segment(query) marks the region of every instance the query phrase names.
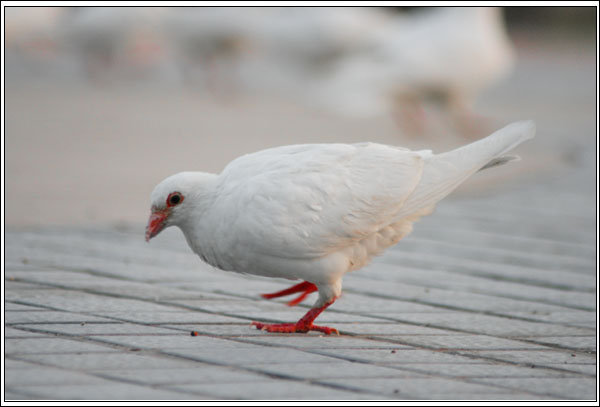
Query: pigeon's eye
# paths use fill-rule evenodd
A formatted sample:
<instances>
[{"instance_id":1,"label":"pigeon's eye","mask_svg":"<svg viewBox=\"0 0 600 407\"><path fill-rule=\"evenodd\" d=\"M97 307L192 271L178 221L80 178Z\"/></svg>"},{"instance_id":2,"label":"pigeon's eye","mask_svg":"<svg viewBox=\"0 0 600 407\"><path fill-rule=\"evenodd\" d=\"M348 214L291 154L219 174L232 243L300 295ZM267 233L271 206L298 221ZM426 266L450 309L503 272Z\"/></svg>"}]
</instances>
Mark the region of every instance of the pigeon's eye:
<instances>
[{"instance_id":1,"label":"pigeon's eye","mask_svg":"<svg viewBox=\"0 0 600 407\"><path fill-rule=\"evenodd\" d=\"M171 207L180 204L183 200L184 199L182 194L178 192L174 192L170 194L169 195L167 199L167 206Z\"/></svg>"}]
</instances>

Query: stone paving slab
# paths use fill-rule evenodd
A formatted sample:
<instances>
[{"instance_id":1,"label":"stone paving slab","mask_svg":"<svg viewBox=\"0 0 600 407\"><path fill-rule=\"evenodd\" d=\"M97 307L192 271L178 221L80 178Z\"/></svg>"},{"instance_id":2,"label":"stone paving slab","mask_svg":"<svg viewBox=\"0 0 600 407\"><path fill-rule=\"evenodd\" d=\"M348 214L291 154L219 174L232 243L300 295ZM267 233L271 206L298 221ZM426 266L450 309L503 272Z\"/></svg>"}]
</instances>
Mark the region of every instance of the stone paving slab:
<instances>
[{"instance_id":1,"label":"stone paving slab","mask_svg":"<svg viewBox=\"0 0 600 407\"><path fill-rule=\"evenodd\" d=\"M16 355L23 354L45 354L66 353L70 354L75 353L83 353L104 352L111 351L103 346L92 343L75 340L70 340L62 338L33 338L26 339L20 338L17 339L5 338L5 353Z\"/></svg>"},{"instance_id":2,"label":"stone paving slab","mask_svg":"<svg viewBox=\"0 0 600 407\"><path fill-rule=\"evenodd\" d=\"M103 354L89 353L79 354L75 358L73 354L21 354L15 357L21 360L48 366L60 366L68 369L86 371L121 368L138 369L163 368L188 367L193 366L193 362L179 359L177 358L159 357L131 351L130 353L108 351Z\"/></svg>"},{"instance_id":3,"label":"stone paving slab","mask_svg":"<svg viewBox=\"0 0 600 407\"><path fill-rule=\"evenodd\" d=\"M233 383L258 382L266 380L267 376L251 371L247 371L237 370L234 368L198 363L192 368L174 368L166 369L162 368L152 369L124 369L104 370L100 373L104 377L122 381L130 381L153 386L180 385L194 384Z\"/></svg>"},{"instance_id":4,"label":"stone paving slab","mask_svg":"<svg viewBox=\"0 0 600 407\"><path fill-rule=\"evenodd\" d=\"M365 391L359 391L352 389L346 390L337 388L347 386L327 385L323 385L315 382L307 383L295 380L285 380L280 379L276 380L237 384L233 387L230 383L206 384L185 384L168 386L171 390L182 391L204 394L209 394L211 399L253 399L257 400L274 398L279 400L314 399L318 400L329 399L338 400L336 399L368 400L374 398L382 398L379 394L375 394Z\"/></svg>"},{"instance_id":5,"label":"stone paving slab","mask_svg":"<svg viewBox=\"0 0 600 407\"><path fill-rule=\"evenodd\" d=\"M434 389L441 394L451 394L452 398L459 399L468 398L470 394L486 395L483 399L494 399L497 393L506 394L506 390L496 386L470 382L465 380L449 379L415 378L400 380L396 378L365 378L359 379L328 380L327 383L342 384L354 388L361 388L368 387L391 398L399 398L416 399L429 398L430 392Z\"/></svg>"},{"instance_id":6,"label":"stone paving slab","mask_svg":"<svg viewBox=\"0 0 600 407\"><path fill-rule=\"evenodd\" d=\"M23 388L27 387L36 388L40 386L60 386L67 383L71 385L92 384L98 384L105 383L105 380L86 373L46 366L40 366L36 364L31 364L31 368L27 368L15 369L11 375L7 376L7 381L5 385L11 388Z\"/></svg>"},{"instance_id":7,"label":"stone paving slab","mask_svg":"<svg viewBox=\"0 0 600 407\"><path fill-rule=\"evenodd\" d=\"M78 324L97 323L102 322L106 323L113 322L109 319L92 315L87 315L74 312L67 312L48 310L36 311L38 310L26 312L22 311L15 312L7 311L5 314L5 322L15 325L22 324L46 324L51 323L66 324L64 323Z\"/></svg>"},{"instance_id":8,"label":"stone paving slab","mask_svg":"<svg viewBox=\"0 0 600 407\"><path fill-rule=\"evenodd\" d=\"M520 389L524 391L534 388L541 393L545 393L551 396L560 397L566 397L574 400L583 399L593 399L595 396L594 386L596 381L595 378L580 379L569 377L564 377L560 380L556 380L552 378L496 378L492 379L486 378L477 379L483 382L492 383L502 386Z\"/></svg>"},{"instance_id":9,"label":"stone paving slab","mask_svg":"<svg viewBox=\"0 0 600 407\"><path fill-rule=\"evenodd\" d=\"M532 337L514 338L517 339L521 339L530 341L533 340L538 343L559 346L567 349L578 350L586 350L597 351L597 336L558 336L552 337L542 336Z\"/></svg>"},{"instance_id":10,"label":"stone paving slab","mask_svg":"<svg viewBox=\"0 0 600 407\"><path fill-rule=\"evenodd\" d=\"M130 399L147 400L157 400L164 399L175 400L198 399L212 399L212 396L203 396L199 394L182 391L172 391L152 388L129 383L122 383L111 380L102 380L102 383L86 384L80 384L44 385L23 387L15 386L13 390L15 394L24 394L25 398L36 399L54 399L77 400L126 400Z\"/></svg>"}]
</instances>

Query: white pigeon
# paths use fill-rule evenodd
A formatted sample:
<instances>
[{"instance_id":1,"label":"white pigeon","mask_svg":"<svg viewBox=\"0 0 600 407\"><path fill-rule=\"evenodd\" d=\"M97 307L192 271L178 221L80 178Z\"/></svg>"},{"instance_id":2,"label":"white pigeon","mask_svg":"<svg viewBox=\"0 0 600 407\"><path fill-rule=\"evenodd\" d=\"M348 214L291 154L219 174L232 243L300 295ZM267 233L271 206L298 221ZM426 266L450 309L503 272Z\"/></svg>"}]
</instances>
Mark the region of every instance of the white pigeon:
<instances>
[{"instance_id":1,"label":"white pigeon","mask_svg":"<svg viewBox=\"0 0 600 407\"><path fill-rule=\"evenodd\" d=\"M151 213L146 230L147 241L169 226L179 226L191 248L207 263L222 270L303 281L289 289L262 296L270 298L301 292L301 296L288 304L294 305L301 301L311 292L318 290L318 299L311 310L296 323L280 324L253 323L257 328L273 332L305 332L313 330L329 334L338 332L335 328L313 325L314 319L341 295L343 274L363 267L374 256L398 242L412 231L412 224L421 217L432 213L434 205L477 171L505 163L516 158L504 154L535 135L535 124L531 121L515 122L483 139L446 153L434 154L429 150L413 151L403 148L372 143L346 144L312 144L277 147L242 156L234 160L219 174L199 172L182 172L167 178L156 186L151 195Z\"/></svg>"},{"instance_id":2,"label":"white pigeon","mask_svg":"<svg viewBox=\"0 0 600 407\"><path fill-rule=\"evenodd\" d=\"M353 116L372 117L390 112L403 113L403 128L412 123L416 125L416 129L425 126L421 105L428 102L436 102L445 109L463 132L475 124L472 112L477 98L485 91L509 75L515 66L516 54L505 28L501 9L496 7L436 7L417 12L410 16L402 14L365 32L361 48L346 54L336 60L314 88L308 88L313 94L311 98L312 102L341 114Z\"/></svg>"}]
</instances>

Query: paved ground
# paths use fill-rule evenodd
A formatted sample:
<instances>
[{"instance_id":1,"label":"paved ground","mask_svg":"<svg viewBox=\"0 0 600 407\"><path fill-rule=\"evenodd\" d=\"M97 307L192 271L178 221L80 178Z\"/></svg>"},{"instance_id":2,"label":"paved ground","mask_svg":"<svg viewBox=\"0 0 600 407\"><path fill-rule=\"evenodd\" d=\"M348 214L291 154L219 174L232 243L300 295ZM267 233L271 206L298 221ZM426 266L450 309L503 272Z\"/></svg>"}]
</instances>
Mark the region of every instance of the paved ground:
<instances>
[{"instance_id":1,"label":"paved ground","mask_svg":"<svg viewBox=\"0 0 600 407\"><path fill-rule=\"evenodd\" d=\"M484 107L509 120L532 117L538 121L538 137L518 151L525 159L502 171L478 174L470 186L441 204L436 213L417 224L413 234L368 267L345 277L343 296L317 320L340 329L341 336L267 334L250 326L251 320L292 322L304 313L306 307L287 308L282 301L265 301L257 294L281 289L290 283L228 274L206 266L189 251L179 230L167 230L148 245L142 240L146 202L135 219L108 218L105 223L63 222L64 213L48 222L26 222L27 212L18 212L20 204L30 209L36 193L15 185L32 176L15 163L30 156L7 153L8 206L5 245L5 399L486 399L588 399L597 399L596 230L596 149L594 89L589 82L596 71L590 57L569 46L550 56L527 43L520 46L527 54L508 86L491 95ZM48 122L16 122L9 103L7 111L7 146L20 153L20 143L11 133ZM11 89L17 103L25 103L31 89ZM134 188L131 199L146 201L148 190L141 198ZM61 211L78 211L71 201ZM85 193L75 191L73 197L84 200ZM46 155L54 146L48 142ZM65 153L64 162L74 157Z\"/></svg>"},{"instance_id":2,"label":"paved ground","mask_svg":"<svg viewBox=\"0 0 600 407\"><path fill-rule=\"evenodd\" d=\"M559 213L555 210L533 211L524 203L553 198L555 189L526 186L502 197L453 201L441 206L436 214L420 223L415 234L367 268L346 277L344 296L318 320L341 329L341 337L268 334L248 326L251 320L295 321L305 310L259 299L258 293L278 290L283 283L227 274L202 265L187 249L179 231L168 231L149 246L142 239L142 229L48 228L8 231L6 243L6 399L202 399L206 398L279 399L594 399L596 395L596 275L593 219L574 213ZM199 331L200 337L190 337L190 330Z\"/></svg>"}]
</instances>

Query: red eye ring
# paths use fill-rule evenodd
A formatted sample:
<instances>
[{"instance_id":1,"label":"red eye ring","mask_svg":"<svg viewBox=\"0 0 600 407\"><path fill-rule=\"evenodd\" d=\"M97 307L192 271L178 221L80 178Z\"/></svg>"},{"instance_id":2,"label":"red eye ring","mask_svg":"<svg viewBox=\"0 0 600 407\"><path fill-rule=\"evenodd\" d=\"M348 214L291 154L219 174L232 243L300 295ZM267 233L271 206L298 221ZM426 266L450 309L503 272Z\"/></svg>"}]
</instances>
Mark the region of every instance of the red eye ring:
<instances>
[{"instance_id":1,"label":"red eye ring","mask_svg":"<svg viewBox=\"0 0 600 407\"><path fill-rule=\"evenodd\" d=\"M184 199L183 195L179 192L171 192L167 198L166 203L168 207L172 207L177 205L181 203Z\"/></svg>"}]
</instances>

